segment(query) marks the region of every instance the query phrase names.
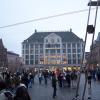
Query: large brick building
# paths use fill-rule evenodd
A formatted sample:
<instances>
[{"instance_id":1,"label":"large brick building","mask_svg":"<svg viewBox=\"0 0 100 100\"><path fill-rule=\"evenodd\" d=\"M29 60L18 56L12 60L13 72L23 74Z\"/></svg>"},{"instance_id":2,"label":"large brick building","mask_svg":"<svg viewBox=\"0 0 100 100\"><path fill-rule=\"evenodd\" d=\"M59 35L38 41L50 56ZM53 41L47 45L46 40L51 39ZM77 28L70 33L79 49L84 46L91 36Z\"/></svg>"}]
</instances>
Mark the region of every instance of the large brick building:
<instances>
[{"instance_id":1,"label":"large brick building","mask_svg":"<svg viewBox=\"0 0 100 100\"><path fill-rule=\"evenodd\" d=\"M0 40L0 68L5 67L7 67L8 63L7 58L7 50L4 46L1 38Z\"/></svg>"},{"instance_id":2,"label":"large brick building","mask_svg":"<svg viewBox=\"0 0 100 100\"><path fill-rule=\"evenodd\" d=\"M50 32L37 32L35 29L35 33L28 38L22 42L22 52L23 60L25 65L34 66L80 66L81 61L82 57L82 51L83 49L84 41L74 34L71 30L69 31Z\"/></svg>"}]
</instances>

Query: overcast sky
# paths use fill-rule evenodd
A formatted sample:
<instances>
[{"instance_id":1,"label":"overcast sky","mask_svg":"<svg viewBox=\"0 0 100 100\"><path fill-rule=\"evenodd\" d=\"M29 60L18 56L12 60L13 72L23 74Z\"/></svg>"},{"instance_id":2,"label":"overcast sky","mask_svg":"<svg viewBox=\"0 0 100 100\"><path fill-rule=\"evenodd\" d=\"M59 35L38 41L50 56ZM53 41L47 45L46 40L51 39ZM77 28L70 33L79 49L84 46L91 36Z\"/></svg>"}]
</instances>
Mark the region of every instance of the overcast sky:
<instances>
[{"instance_id":1,"label":"overcast sky","mask_svg":"<svg viewBox=\"0 0 100 100\"><path fill-rule=\"evenodd\" d=\"M54 15L59 14L76 11L87 9L88 9L87 3L88 5L88 0L0 0L0 27L17 23L40 18ZM74 14L66 15L54 18L38 21L33 22L24 24L18 25L12 27L0 28L0 38L4 39L3 40L4 46L10 51L12 51L21 55L21 43L31 35L33 34L35 29L37 29L37 31L68 31L71 27L72 29L72 31L78 36L84 40L86 30L86 26L87 22L88 11L79 13ZM100 10L98 12L97 23L95 37L95 40L99 31L100 33ZM86 51L90 51L89 50L91 42L91 35L88 35L87 43L86 47ZM94 11L93 9L91 13L90 24L93 24L94 20Z\"/></svg>"}]
</instances>

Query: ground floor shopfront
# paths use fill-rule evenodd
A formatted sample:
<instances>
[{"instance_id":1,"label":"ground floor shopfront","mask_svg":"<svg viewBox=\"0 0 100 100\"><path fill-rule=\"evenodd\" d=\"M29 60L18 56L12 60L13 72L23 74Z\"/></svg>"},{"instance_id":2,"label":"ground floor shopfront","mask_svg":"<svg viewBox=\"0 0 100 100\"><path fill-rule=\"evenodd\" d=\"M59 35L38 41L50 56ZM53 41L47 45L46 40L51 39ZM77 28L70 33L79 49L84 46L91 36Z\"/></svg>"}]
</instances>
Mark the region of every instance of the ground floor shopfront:
<instances>
[{"instance_id":1,"label":"ground floor shopfront","mask_svg":"<svg viewBox=\"0 0 100 100\"><path fill-rule=\"evenodd\" d=\"M31 66L27 65L29 66L25 65L22 67L25 68L27 70L31 69L36 70L47 70L51 71L62 70L71 70L69 71L74 70L80 70L80 66L82 65L37 65Z\"/></svg>"}]
</instances>

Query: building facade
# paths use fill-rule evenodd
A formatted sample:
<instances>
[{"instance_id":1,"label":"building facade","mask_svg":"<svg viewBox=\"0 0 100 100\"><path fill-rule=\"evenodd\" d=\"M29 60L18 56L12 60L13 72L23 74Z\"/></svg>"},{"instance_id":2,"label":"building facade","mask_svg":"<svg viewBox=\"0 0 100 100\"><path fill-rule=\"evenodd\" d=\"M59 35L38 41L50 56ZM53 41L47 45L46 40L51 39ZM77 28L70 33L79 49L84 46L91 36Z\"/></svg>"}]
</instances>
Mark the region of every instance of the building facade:
<instances>
[{"instance_id":1,"label":"building facade","mask_svg":"<svg viewBox=\"0 0 100 100\"><path fill-rule=\"evenodd\" d=\"M22 42L22 54L23 60L25 65L34 66L34 67L37 66L50 66L48 65L53 66L80 66L81 61L82 57L82 53L84 42L84 41L77 36L71 31L52 32L37 32L35 29L35 33L32 35L27 39Z\"/></svg>"},{"instance_id":2,"label":"building facade","mask_svg":"<svg viewBox=\"0 0 100 100\"><path fill-rule=\"evenodd\" d=\"M13 52L7 51L7 55L8 63L8 70L12 71L16 71L20 69L21 69L22 65L22 63L21 59L18 54L17 54Z\"/></svg>"},{"instance_id":3,"label":"building facade","mask_svg":"<svg viewBox=\"0 0 100 100\"><path fill-rule=\"evenodd\" d=\"M0 68L3 67L7 67L8 63L7 58L7 50L4 46L1 38L0 40Z\"/></svg>"},{"instance_id":4,"label":"building facade","mask_svg":"<svg viewBox=\"0 0 100 100\"><path fill-rule=\"evenodd\" d=\"M94 41L93 46L91 46L90 50L91 52L91 56L90 54L91 58L91 62L92 64L100 67L100 32L99 32L96 40Z\"/></svg>"}]
</instances>

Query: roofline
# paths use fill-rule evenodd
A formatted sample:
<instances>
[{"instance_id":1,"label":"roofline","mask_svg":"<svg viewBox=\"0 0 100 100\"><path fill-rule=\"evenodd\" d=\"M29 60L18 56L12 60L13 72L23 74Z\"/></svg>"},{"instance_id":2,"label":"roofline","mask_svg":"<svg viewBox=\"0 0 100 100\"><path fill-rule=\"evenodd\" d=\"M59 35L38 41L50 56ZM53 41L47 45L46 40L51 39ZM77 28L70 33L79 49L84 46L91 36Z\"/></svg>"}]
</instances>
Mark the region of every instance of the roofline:
<instances>
[{"instance_id":1,"label":"roofline","mask_svg":"<svg viewBox=\"0 0 100 100\"><path fill-rule=\"evenodd\" d=\"M72 29L65 31L39 31L35 30L35 31L32 35L28 37L27 39L23 40L22 45L24 43L28 43L26 42L30 43L26 40L30 39L30 37L31 37L35 34L42 33L60 33L61 32L66 33L66 32L70 33L70 32L80 39L82 42L83 40L83 39L79 37L73 32L72 33Z\"/></svg>"},{"instance_id":2,"label":"roofline","mask_svg":"<svg viewBox=\"0 0 100 100\"><path fill-rule=\"evenodd\" d=\"M9 51L7 51L7 55L8 54L19 56L19 54Z\"/></svg>"}]
</instances>

